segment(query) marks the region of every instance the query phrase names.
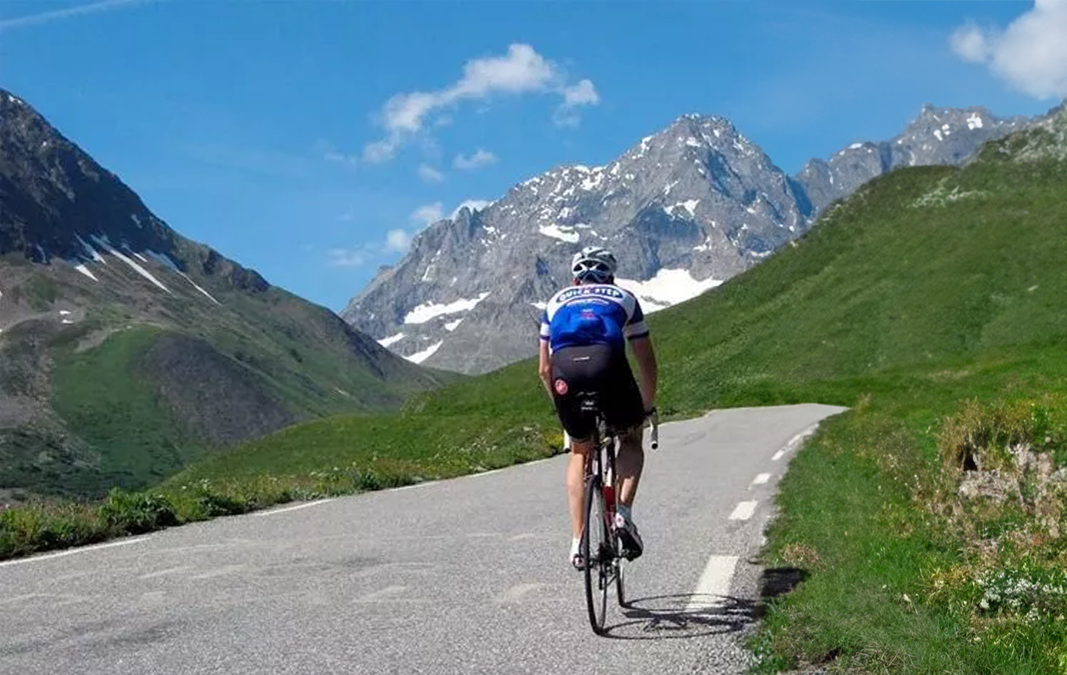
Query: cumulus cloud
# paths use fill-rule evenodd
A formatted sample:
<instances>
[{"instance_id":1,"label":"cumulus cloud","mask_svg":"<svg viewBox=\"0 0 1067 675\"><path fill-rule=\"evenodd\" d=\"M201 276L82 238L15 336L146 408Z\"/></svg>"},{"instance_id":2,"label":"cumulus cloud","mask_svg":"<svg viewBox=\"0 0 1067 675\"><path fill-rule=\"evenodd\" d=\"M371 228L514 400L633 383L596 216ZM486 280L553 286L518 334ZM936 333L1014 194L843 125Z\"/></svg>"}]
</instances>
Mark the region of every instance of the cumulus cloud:
<instances>
[{"instance_id":1,"label":"cumulus cloud","mask_svg":"<svg viewBox=\"0 0 1067 675\"><path fill-rule=\"evenodd\" d=\"M559 126L577 126L580 122L579 107L599 104L600 98L592 82L586 78L574 85L564 88L563 93L564 100L556 110L553 117L554 122Z\"/></svg>"},{"instance_id":2,"label":"cumulus cloud","mask_svg":"<svg viewBox=\"0 0 1067 675\"><path fill-rule=\"evenodd\" d=\"M1039 99L1067 97L1067 0L1037 0L1032 8L1012 22L1006 29L984 29L973 23L958 28L950 38L950 45L957 56L966 61L985 64L991 72L1014 88Z\"/></svg>"},{"instance_id":3,"label":"cumulus cloud","mask_svg":"<svg viewBox=\"0 0 1067 675\"><path fill-rule=\"evenodd\" d=\"M406 252L410 245L412 240L412 235L405 230L401 229L393 229L388 232L386 237L385 248L386 252L395 252L402 253Z\"/></svg>"},{"instance_id":4,"label":"cumulus cloud","mask_svg":"<svg viewBox=\"0 0 1067 675\"><path fill-rule=\"evenodd\" d=\"M443 219L443 206L441 202L434 202L434 203L421 206L414 210L409 217L411 221L424 225L428 225Z\"/></svg>"},{"instance_id":5,"label":"cumulus cloud","mask_svg":"<svg viewBox=\"0 0 1067 675\"><path fill-rule=\"evenodd\" d=\"M458 169L465 170L471 170L481 168L492 164L496 162L497 158L492 152L479 148L475 152L468 156L461 153L456 156L453 162L453 166Z\"/></svg>"},{"instance_id":6,"label":"cumulus cloud","mask_svg":"<svg viewBox=\"0 0 1067 675\"><path fill-rule=\"evenodd\" d=\"M427 164L424 163L419 165L417 171L419 178L428 183L439 183L445 181L445 176L442 172Z\"/></svg>"},{"instance_id":7,"label":"cumulus cloud","mask_svg":"<svg viewBox=\"0 0 1067 675\"><path fill-rule=\"evenodd\" d=\"M417 233L429 226L446 218L442 201L417 207L409 216L410 228L394 228L387 232L384 239L347 248L337 247L327 251L328 265L336 267L359 267L381 261L383 257L407 253ZM448 214L447 218L455 218L464 207L474 211L481 210L492 204L491 200L469 199L464 201Z\"/></svg>"},{"instance_id":8,"label":"cumulus cloud","mask_svg":"<svg viewBox=\"0 0 1067 675\"><path fill-rule=\"evenodd\" d=\"M590 80L585 80L573 85L568 84L566 75L557 64L545 58L528 44L512 44L504 55L472 59L464 65L462 77L445 88L428 92L420 91L400 93L393 96L385 103L380 113L380 123L387 133L385 138L366 145L363 152L364 162L383 162L392 158L405 140L423 131L429 118L433 118L432 126L436 126L444 118L440 113L463 102L486 99L497 94L517 95L535 93L554 93L564 98L558 111L565 111L568 120L577 118L576 108L585 105L594 105L600 101Z\"/></svg>"}]
</instances>

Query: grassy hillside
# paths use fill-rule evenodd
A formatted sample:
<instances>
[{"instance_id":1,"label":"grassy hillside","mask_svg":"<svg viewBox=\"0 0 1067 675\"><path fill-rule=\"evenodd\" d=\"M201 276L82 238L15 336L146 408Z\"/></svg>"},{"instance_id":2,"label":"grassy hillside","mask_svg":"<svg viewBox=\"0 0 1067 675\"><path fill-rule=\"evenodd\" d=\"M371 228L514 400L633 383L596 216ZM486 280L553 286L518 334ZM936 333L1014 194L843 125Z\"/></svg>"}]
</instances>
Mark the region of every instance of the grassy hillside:
<instances>
[{"instance_id":1,"label":"grassy hillside","mask_svg":"<svg viewBox=\"0 0 1067 675\"><path fill-rule=\"evenodd\" d=\"M411 394L458 378L453 374L430 372L395 357L347 327L339 317L276 288L253 294L215 290L223 305L181 296L148 298L140 308L123 295L82 298L59 271L22 264L16 276L0 262L9 299L19 303L46 281L56 293L39 301L40 307L0 336L0 484L11 496L38 495L101 497L112 487L138 489L159 483L198 457L301 421L337 414L395 409Z\"/></svg>"},{"instance_id":2,"label":"grassy hillside","mask_svg":"<svg viewBox=\"0 0 1067 675\"><path fill-rule=\"evenodd\" d=\"M991 144L967 168L904 169L876 180L827 213L812 231L759 266L698 298L650 317L662 372L661 409L680 417L715 407L814 401L847 405L852 410L830 420L794 460L779 492L780 517L773 523L765 556L767 566L803 569L805 581L791 593L770 601L763 627L754 642L764 672L813 662L841 672L1067 673L1067 416L1067 169L1066 112L1049 132L1028 132ZM335 417L302 424L193 465L132 510L115 494L109 512L151 513L163 524L241 510L300 496L352 491L487 468L553 452L560 436L529 360L413 399L400 414ZM0 551L29 551L48 529L39 523L63 522L68 533L82 526L74 515L22 512L21 531L0 513ZM110 527L131 529L113 517Z\"/></svg>"}]
</instances>

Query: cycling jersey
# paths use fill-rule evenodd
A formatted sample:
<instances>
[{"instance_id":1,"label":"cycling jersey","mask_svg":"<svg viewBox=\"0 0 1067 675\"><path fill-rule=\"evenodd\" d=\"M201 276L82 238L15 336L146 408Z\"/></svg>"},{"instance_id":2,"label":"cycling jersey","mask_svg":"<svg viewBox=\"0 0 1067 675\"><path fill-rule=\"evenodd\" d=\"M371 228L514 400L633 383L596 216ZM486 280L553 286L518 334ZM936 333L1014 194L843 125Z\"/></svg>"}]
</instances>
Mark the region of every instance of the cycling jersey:
<instances>
[{"instance_id":1,"label":"cycling jersey","mask_svg":"<svg viewBox=\"0 0 1067 675\"><path fill-rule=\"evenodd\" d=\"M583 284L563 289L556 293L547 304L542 316L540 334L541 339L549 342L550 351L554 352L567 347L607 344L618 349L624 349L625 340L647 336L649 332L638 299L630 292L612 284Z\"/></svg>"}]
</instances>

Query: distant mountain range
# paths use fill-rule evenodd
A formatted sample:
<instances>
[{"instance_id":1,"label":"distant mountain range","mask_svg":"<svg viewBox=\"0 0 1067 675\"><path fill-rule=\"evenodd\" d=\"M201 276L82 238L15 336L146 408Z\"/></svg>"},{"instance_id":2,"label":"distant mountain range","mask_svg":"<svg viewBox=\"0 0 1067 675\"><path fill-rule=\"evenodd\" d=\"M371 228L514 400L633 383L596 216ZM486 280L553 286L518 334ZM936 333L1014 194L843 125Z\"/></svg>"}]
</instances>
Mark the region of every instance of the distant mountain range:
<instances>
[{"instance_id":1,"label":"distant mountain range","mask_svg":"<svg viewBox=\"0 0 1067 675\"><path fill-rule=\"evenodd\" d=\"M134 488L156 481L211 449L256 437L295 422L333 413L395 408L411 393L435 386L454 376L431 372L398 357L327 310L296 297L208 247L183 238L153 214L127 186L48 124L29 104L0 89L0 500L30 493L97 494L115 484Z\"/></svg>"},{"instance_id":2,"label":"distant mountain range","mask_svg":"<svg viewBox=\"0 0 1067 675\"><path fill-rule=\"evenodd\" d=\"M869 180L901 166L962 163L985 141L1003 136L1029 122L1028 117L996 118L983 108L947 109L927 105L898 137L879 143L854 143L825 160L811 159L796 176L785 175L761 149L721 116L685 115L603 167L561 166L516 185L506 195L480 209L462 208L455 216L433 224L415 238L408 254L395 266L383 268L341 313L347 321L413 362L466 373L483 373L536 352L536 324L540 308L556 289L570 282L569 258L584 245L605 244L615 251L620 261L620 284L637 293L647 311L655 311L692 297L753 266L811 227L819 213Z\"/></svg>"}]
</instances>

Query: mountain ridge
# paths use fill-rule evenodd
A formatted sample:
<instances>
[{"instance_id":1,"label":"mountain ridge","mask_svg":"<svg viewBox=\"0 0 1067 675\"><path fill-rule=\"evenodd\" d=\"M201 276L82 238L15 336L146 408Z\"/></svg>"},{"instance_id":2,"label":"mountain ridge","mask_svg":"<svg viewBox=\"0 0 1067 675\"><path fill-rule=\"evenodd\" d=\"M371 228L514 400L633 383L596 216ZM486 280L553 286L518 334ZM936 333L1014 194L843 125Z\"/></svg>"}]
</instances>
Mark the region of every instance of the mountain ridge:
<instances>
[{"instance_id":1,"label":"mountain ridge","mask_svg":"<svg viewBox=\"0 0 1067 675\"><path fill-rule=\"evenodd\" d=\"M112 485L139 487L160 479L207 451L262 435L292 423L334 413L395 408L411 393L434 387L450 377L405 362L328 310L270 284L261 274L177 233L151 211L132 189L59 132L27 102L0 89L0 489L8 492L96 494Z\"/></svg>"},{"instance_id":2,"label":"mountain ridge","mask_svg":"<svg viewBox=\"0 0 1067 675\"><path fill-rule=\"evenodd\" d=\"M795 175L787 175L725 116L684 114L602 166L563 164L514 185L503 196L479 210L465 209L426 228L415 237L407 255L395 265L378 273L341 313L345 319L409 360L467 373L483 373L529 355L536 346L528 338L539 304L570 280L566 272L570 253L587 244L608 244L620 258L620 284L636 293L648 310L656 311L709 289L758 262L809 229L821 211L872 178L899 166L929 163L960 163L984 141L1018 128L1025 118L996 119L985 108L949 109L926 105L898 136L880 143L852 143L825 160L812 159ZM505 280L478 277L479 269L522 270Z\"/></svg>"}]
</instances>

